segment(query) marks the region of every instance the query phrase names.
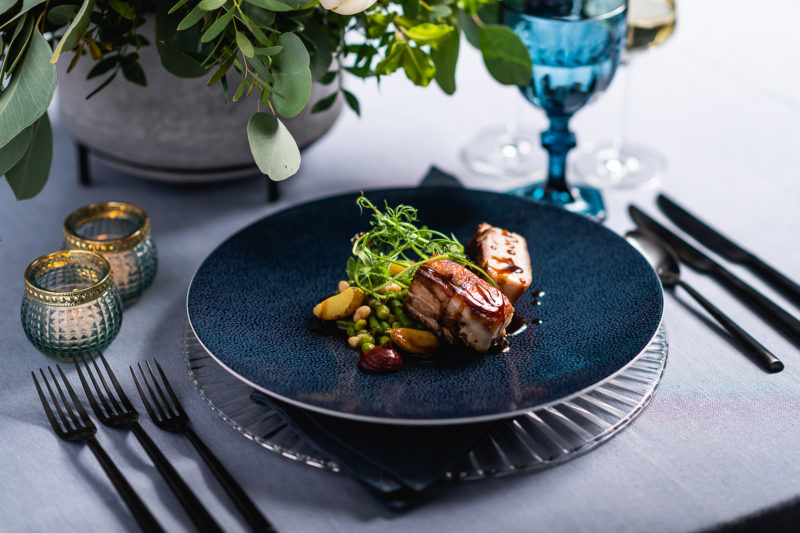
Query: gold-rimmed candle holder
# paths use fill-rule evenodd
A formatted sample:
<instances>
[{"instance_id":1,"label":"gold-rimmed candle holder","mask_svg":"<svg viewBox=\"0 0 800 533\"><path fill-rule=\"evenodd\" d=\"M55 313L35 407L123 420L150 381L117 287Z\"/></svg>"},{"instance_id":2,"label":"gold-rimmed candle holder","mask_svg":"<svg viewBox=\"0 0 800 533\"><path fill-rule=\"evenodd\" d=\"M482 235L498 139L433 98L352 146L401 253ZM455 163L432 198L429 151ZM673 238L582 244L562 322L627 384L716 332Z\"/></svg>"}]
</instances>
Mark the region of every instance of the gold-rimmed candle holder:
<instances>
[{"instance_id":1,"label":"gold-rimmed candle holder","mask_svg":"<svg viewBox=\"0 0 800 533\"><path fill-rule=\"evenodd\" d=\"M91 251L103 255L111 264L116 284L122 297L124 306L128 306L137 300L151 284L157 271L157 252L151 236L149 219L144 210L132 204L120 202L105 202L85 206L71 213L64 222L63 234L66 248Z\"/></svg>"},{"instance_id":2,"label":"gold-rimmed candle holder","mask_svg":"<svg viewBox=\"0 0 800 533\"><path fill-rule=\"evenodd\" d=\"M27 268L24 275L25 293L21 308L21 319L26 336L40 351L51 357L61 360L69 360L76 356L84 355L96 350L104 350L118 334L122 320L122 300L114 281L111 265L103 256L90 251L64 250L43 256L33 261Z\"/></svg>"}]
</instances>

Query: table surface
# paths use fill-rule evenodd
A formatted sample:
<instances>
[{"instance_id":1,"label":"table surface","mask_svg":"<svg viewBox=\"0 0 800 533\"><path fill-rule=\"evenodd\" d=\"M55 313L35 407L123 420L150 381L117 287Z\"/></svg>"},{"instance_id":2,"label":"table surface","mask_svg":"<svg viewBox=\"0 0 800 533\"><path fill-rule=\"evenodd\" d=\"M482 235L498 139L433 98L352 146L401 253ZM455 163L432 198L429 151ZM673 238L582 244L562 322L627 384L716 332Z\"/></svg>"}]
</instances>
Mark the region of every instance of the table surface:
<instances>
[{"instance_id":1,"label":"table surface","mask_svg":"<svg viewBox=\"0 0 800 533\"><path fill-rule=\"evenodd\" d=\"M154 285L136 305L125 311L123 328L107 354L130 394L134 387L123 371L131 363L158 356L197 430L281 531L692 531L716 526L793 501L800 493L800 386L800 351L711 280L687 270L690 281L784 360L787 369L771 376L758 369L683 291L668 295L664 314L671 348L663 381L647 410L617 437L583 457L541 473L436 486L424 504L406 512L389 511L349 477L305 467L266 451L241 436L210 411L188 380L180 351L186 291L193 272L208 253L234 231L270 213L318 197L370 187L416 185L432 163L460 177L468 186L499 190L509 185L470 174L459 160L459 150L482 128L518 116L538 129L545 125L540 112L524 103L513 88L502 88L491 81L475 52L464 45L456 96L447 98L437 88L417 89L400 75L383 80L380 89L353 79L349 86L361 97L363 119L345 112L329 135L304 153L301 173L281 185L281 201L267 205L263 177L215 185L181 186L147 182L94 163L95 184L85 189L76 183L74 147L56 124L54 160L49 184L35 200L15 203L7 186L0 187L0 354L0 494L0 521L4 530L136 530L135 524L87 449L58 440L50 429L30 381L30 371L51 363L26 341L19 320L23 270L32 259L60 247L60 227L66 214L83 204L116 199L140 204L149 212L161 260ZM630 138L657 148L670 161L661 188L794 279L800 278L800 249L796 246L800 195L800 98L794 89L800 82L796 56L800 38L793 25L800 15L797 0L774 0L768 17L741 1L679 2L679 26L671 42L633 61ZM101 427L98 436L168 531L192 530L188 520L131 435ZM228 531L245 529L235 510L185 438L157 430L145 416L142 424ZM578 114L573 125L582 149L613 135L620 120L623 74L601 98ZM610 227L621 233L633 227L624 210L632 201L663 220L654 205L655 190L606 193ZM739 267L730 268L797 314L792 306Z\"/></svg>"}]
</instances>

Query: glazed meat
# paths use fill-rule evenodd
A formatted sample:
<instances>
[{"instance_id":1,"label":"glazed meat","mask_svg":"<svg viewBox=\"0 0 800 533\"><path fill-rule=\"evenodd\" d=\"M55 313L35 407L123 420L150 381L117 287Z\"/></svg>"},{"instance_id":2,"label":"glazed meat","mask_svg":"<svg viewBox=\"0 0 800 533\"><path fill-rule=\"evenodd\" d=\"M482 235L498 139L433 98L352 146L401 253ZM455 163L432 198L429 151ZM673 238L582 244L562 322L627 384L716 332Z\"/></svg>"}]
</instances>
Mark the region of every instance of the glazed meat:
<instances>
[{"instance_id":1,"label":"glazed meat","mask_svg":"<svg viewBox=\"0 0 800 533\"><path fill-rule=\"evenodd\" d=\"M410 285L405 303L405 308L407 312L448 343L459 341L482 353L487 352L493 343L504 335L506 327L512 319L514 309L508 299L502 292L457 263L447 260L436 260L422 265L418 268Z\"/></svg>"},{"instance_id":2,"label":"glazed meat","mask_svg":"<svg viewBox=\"0 0 800 533\"><path fill-rule=\"evenodd\" d=\"M519 235L500 228L494 227L486 223L482 223L473 237L466 247L466 253L496 282L498 287L513 304L521 297L531 284L532 276L529 254L525 238Z\"/></svg>"}]
</instances>

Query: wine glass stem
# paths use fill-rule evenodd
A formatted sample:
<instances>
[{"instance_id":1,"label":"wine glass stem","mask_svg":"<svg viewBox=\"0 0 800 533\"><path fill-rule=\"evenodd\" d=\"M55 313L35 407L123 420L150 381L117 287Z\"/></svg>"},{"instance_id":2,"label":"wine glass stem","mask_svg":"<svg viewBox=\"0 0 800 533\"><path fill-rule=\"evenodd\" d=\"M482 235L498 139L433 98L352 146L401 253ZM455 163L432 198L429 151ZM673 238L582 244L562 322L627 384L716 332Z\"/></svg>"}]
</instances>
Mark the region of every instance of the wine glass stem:
<instances>
[{"instance_id":1,"label":"wine glass stem","mask_svg":"<svg viewBox=\"0 0 800 533\"><path fill-rule=\"evenodd\" d=\"M569 116L549 116L550 127L541 134L541 141L543 146L548 152L548 177L545 187L549 192L554 192L572 196L566 183L566 160L568 151L576 146L575 135L568 129Z\"/></svg>"}]
</instances>

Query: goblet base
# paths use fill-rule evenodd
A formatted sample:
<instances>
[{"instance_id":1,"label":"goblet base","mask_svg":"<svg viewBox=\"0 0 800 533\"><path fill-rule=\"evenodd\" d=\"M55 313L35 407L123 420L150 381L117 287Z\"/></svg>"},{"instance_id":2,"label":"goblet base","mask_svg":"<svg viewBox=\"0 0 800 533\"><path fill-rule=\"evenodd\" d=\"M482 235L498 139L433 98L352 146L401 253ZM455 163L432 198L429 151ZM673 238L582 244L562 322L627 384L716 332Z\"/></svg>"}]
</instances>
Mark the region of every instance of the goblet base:
<instances>
[{"instance_id":1,"label":"goblet base","mask_svg":"<svg viewBox=\"0 0 800 533\"><path fill-rule=\"evenodd\" d=\"M572 212L584 215L598 222L603 222L607 216L604 202L600 191L595 188L586 186L571 186L569 194L553 190L546 187L546 181L512 189L507 192L509 194L558 206Z\"/></svg>"},{"instance_id":2,"label":"goblet base","mask_svg":"<svg viewBox=\"0 0 800 533\"><path fill-rule=\"evenodd\" d=\"M521 124L517 124L510 128L506 125L495 125L481 131L461 152L462 161L473 172L499 179L527 177L542 169L544 165L544 157L538 143L539 133L532 128Z\"/></svg>"},{"instance_id":3,"label":"goblet base","mask_svg":"<svg viewBox=\"0 0 800 533\"><path fill-rule=\"evenodd\" d=\"M596 187L608 189L632 189L653 187L659 184L666 166L666 161L660 154L649 148L638 144L624 143L620 145L609 144L600 146L590 152L584 153L576 157L573 167L573 172L584 182Z\"/></svg>"}]
</instances>

